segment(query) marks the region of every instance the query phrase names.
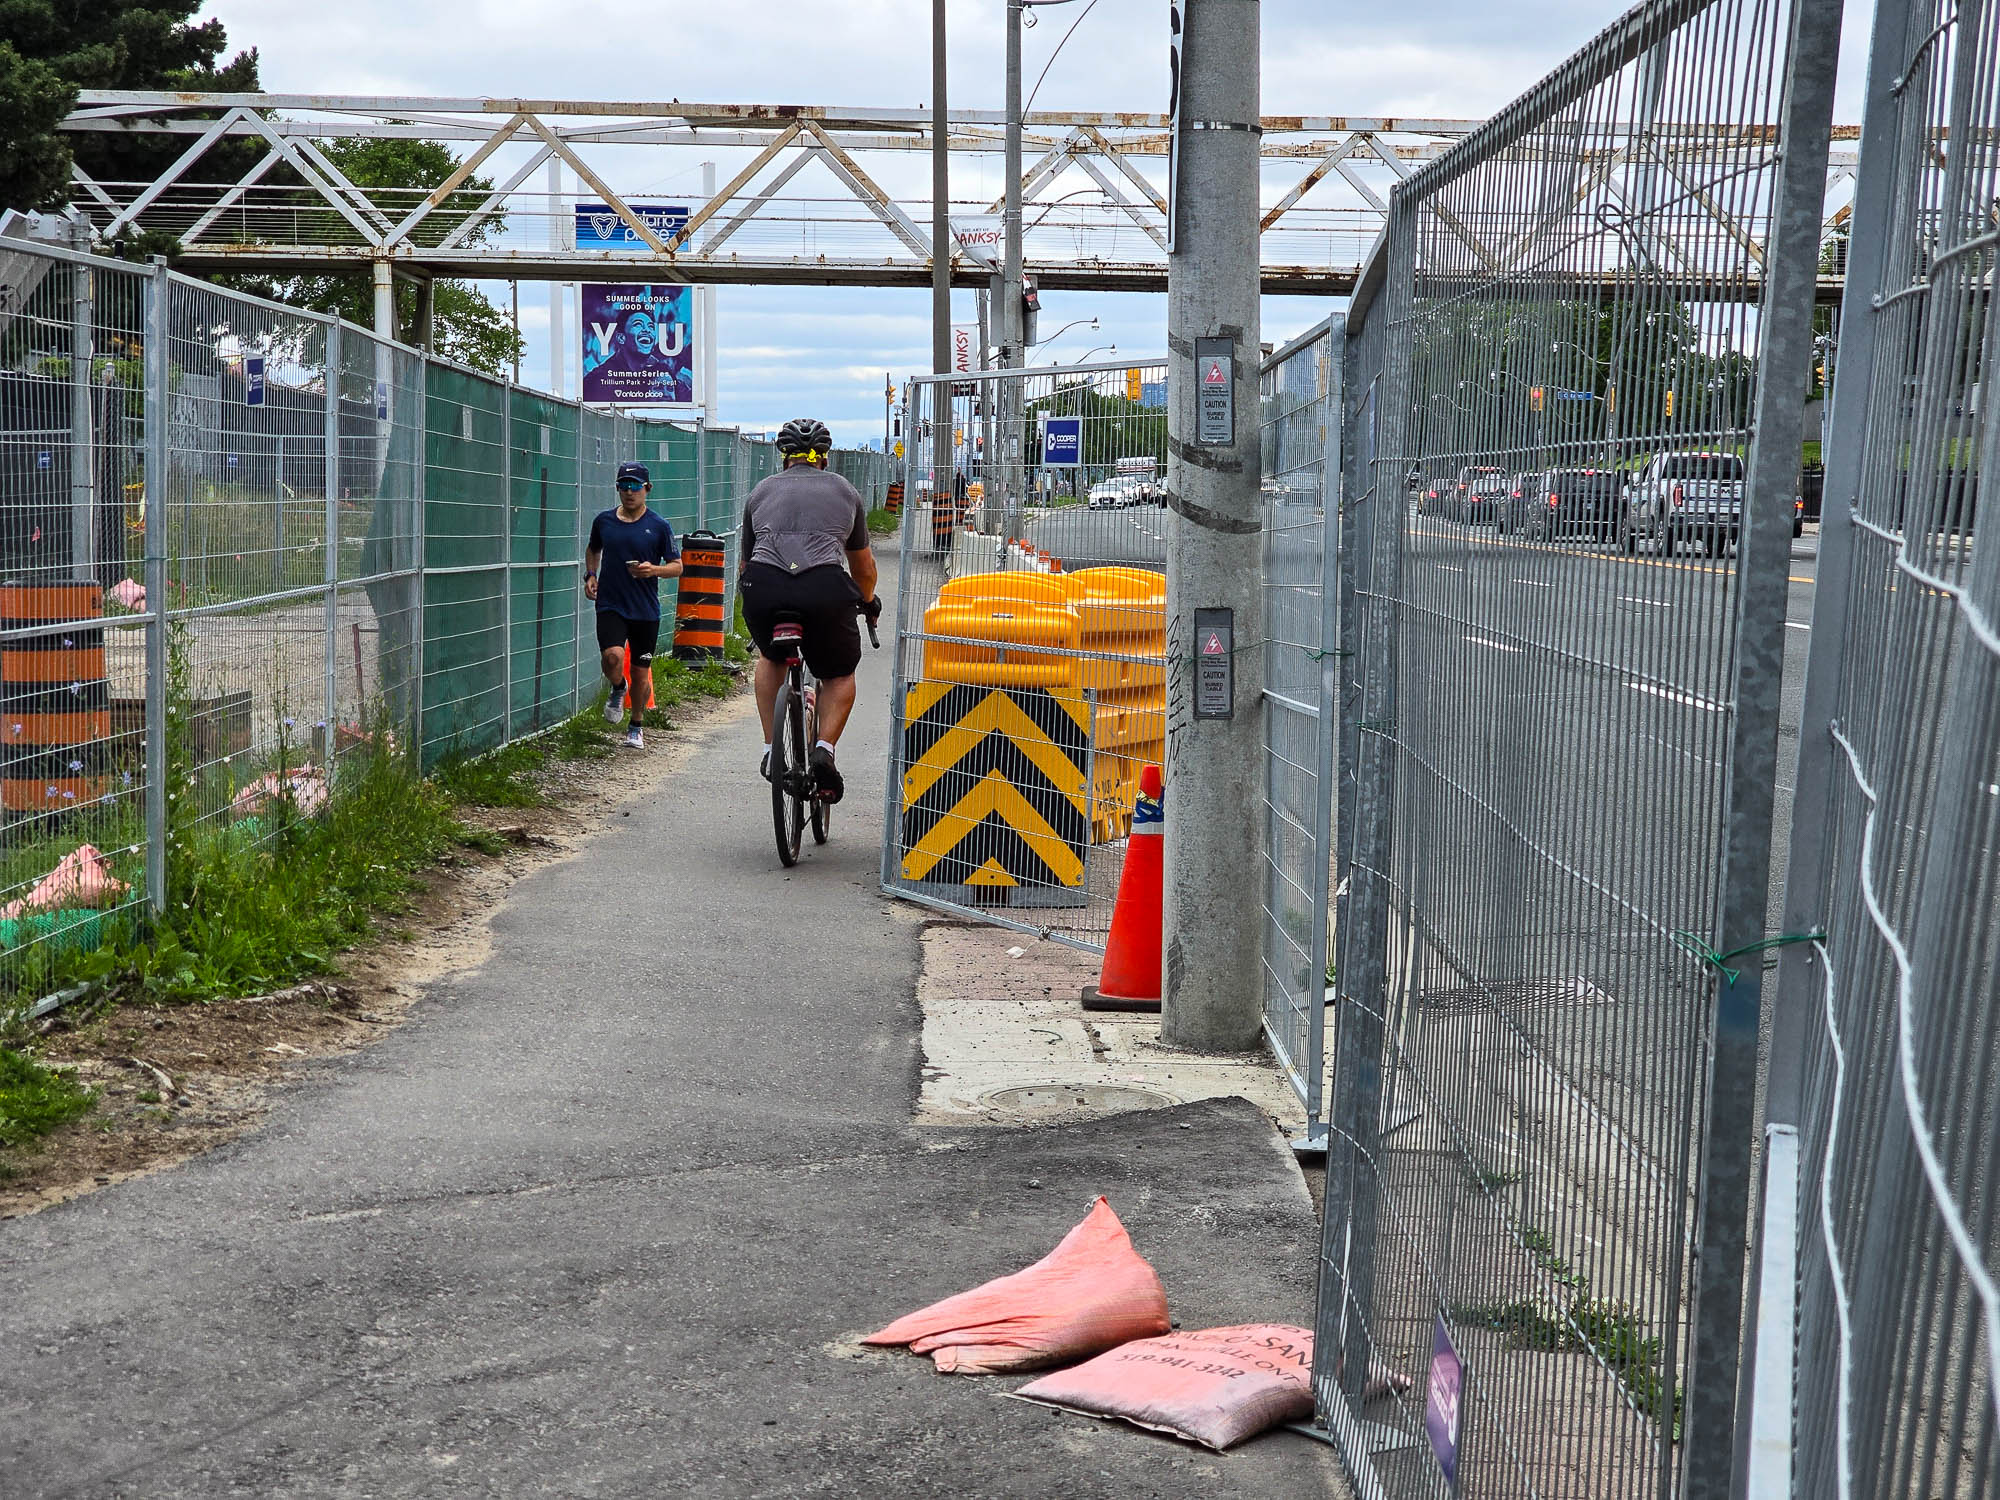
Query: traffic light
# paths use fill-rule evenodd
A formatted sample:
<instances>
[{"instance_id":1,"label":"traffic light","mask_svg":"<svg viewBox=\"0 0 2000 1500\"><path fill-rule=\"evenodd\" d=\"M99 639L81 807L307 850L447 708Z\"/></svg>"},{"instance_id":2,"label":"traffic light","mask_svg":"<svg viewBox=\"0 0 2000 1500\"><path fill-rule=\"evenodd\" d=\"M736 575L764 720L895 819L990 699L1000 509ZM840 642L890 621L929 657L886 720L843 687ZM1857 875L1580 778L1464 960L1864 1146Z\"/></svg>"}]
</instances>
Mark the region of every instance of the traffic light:
<instances>
[{"instance_id":1,"label":"traffic light","mask_svg":"<svg viewBox=\"0 0 2000 1500\"><path fill-rule=\"evenodd\" d=\"M1125 397L1129 402L1139 402L1143 397L1143 383L1141 369L1131 368L1126 371Z\"/></svg>"},{"instance_id":2,"label":"traffic light","mask_svg":"<svg viewBox=\"0 0 2000 1500\"><path fill-rule=\"evenodd\" d=\"M1544 410L1544 388L1539 386L1529 388L1530 402L1532 411L1539 413Z\"/></svg>"},{"instance_id":3,"label":"traffic light","mask_svg":"<svg viewBox=\"0 0 2000 1500\"><path fill-rule=\"evenodd\" d=\"M1033 346L1038 342L1037 334L1038 314L1040 309L1038 289L1033 276L1024 276L1022 280L1022 324L1024 349Z\"/></svg>"}]
</instances>

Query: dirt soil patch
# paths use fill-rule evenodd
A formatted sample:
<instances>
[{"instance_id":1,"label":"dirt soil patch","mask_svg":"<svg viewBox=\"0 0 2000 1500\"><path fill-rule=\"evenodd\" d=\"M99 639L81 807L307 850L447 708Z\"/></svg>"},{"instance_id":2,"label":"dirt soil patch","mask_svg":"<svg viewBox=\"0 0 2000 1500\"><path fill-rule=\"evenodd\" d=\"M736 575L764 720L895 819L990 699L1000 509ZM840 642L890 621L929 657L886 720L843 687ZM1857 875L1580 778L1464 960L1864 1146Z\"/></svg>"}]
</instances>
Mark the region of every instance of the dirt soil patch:
<instances>
[{"instance_id":1,"label":"dirt soil patch","mask_svg":"<svg viewBox=\"0 0 2000 1500\"><path fill-rule=\"evenodd\" d=\"M366 1047L403 1021L431 982L483 963L490 949L490 919L516 880L572 855L626 806L670 775L688 755L692 732L747 709L747 692L690 703L675 708L672 725L652 729L647 750L604 760L550 761L536 776L549 805L521 808L461 808L463 821L498 833L506 845L497 855L460 848L424 874L404 909L378 918L378 938L343 955L333 975L267 995L170 1007L126 1004L57 1012L41 1021L43 1065L74 1071L78 1082L99 1092L94 1109L29 1146L0 1156L0 1219L15 1218L184 1160L253 1129L271 1097L305 1062Z\"/></svg>"}]
</instances>

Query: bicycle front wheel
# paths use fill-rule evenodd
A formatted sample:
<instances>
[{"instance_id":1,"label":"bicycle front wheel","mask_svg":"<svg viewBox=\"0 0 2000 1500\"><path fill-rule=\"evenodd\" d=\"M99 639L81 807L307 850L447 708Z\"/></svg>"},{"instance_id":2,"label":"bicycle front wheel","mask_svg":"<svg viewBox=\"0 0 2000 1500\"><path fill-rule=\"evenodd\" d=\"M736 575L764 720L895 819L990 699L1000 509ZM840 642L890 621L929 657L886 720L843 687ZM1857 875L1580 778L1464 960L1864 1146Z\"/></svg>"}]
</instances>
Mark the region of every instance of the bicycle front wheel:
<instances>
[{"instance_id":1,"label":"bicycle front wheel","mask_svg":"<svg viewBox=\"0 0 2000 1500\"><path fill-rule=\"evenodd\" d=\"M788 868L798 863L806 812L802 788L809 783L810 771L804 740L804 707L794 681L782 682L774 707L770 771L774 835L781 863Z\"/></svg>"}]
</instances>

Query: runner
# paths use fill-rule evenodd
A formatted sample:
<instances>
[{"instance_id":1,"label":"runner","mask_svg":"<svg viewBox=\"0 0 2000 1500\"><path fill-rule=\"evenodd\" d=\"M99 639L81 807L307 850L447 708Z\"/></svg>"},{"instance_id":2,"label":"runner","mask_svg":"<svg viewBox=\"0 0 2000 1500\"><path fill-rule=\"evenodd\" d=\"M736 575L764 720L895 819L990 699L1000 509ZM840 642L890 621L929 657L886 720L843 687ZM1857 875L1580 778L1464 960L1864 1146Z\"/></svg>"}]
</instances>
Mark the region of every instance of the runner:
<instances>
[{"instance_id":1,"label":"runner","mask_svg":"<svg viewBox=\"0 0 2000 1500\"><path fill-rule=\"evenodd\" d=\"M624 744L633 749L643 748L643 710L653 704L651 662L658 643L661 620L658 579L680 577L683 566L670 524L647 508L651 477L645 465L626 461L616 471L617 507L600 512L593 522L585 560L585 594L596 603L597 636L603 673L610 689L604 717L616 725L630 700L630 721Z\"/></svg>"}]
</instances>

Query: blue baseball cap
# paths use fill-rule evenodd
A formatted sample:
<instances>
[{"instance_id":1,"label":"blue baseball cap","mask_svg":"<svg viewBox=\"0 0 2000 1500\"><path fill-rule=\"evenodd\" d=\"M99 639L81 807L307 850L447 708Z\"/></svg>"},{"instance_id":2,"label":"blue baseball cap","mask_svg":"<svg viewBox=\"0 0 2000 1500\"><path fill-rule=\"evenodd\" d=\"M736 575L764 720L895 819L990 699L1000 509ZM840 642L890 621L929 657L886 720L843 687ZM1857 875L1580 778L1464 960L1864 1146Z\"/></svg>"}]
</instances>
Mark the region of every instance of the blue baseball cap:
<instances>
[{"instance_id":1,"label":"blue baseball cap","mask_svg":"<svg viewBox=\"0 0 2000 1500\"><path fill-rule=\"evenodd\" d=\"M650 473L644 464L628 461L620 464L616 476L616 482L621 483L630 480L635 480L646 486L650 486Z\"/></svg>"}]
</instances>

